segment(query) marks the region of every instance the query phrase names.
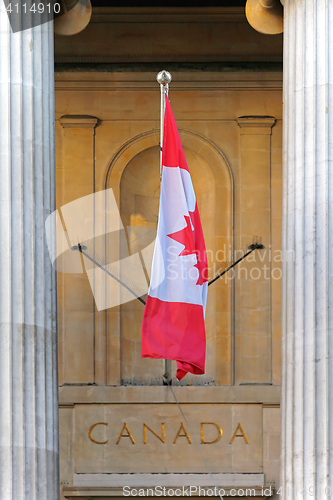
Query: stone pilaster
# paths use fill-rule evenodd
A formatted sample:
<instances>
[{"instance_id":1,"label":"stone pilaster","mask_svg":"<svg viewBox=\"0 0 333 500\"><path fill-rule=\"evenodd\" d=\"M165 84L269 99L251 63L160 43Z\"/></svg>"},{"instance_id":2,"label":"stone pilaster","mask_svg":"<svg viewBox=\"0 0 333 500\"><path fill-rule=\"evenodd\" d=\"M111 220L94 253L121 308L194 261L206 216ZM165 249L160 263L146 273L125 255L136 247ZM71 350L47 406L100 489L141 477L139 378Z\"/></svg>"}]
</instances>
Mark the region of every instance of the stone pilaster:
<instances>
[{"instance_id":1,"label":"stone pilaster","mask_svg":"<svg viewBox=\"0 0 333 500\"><path fill-rule=\"evenodd\" d=\"M101 314L95 310L95 304L93 295L86 272L82 273L58 273L58 311L59 361L59 384L68 383L106 383L106 343L104 310ZM58 210L62 211L62 206L88 195L93 195L95 188L94 182L95 170L95 131L98 121L96 117L84 115L64 115L59 120L63 129L61 166L64 183L57 193L58 203ZM77 237L81 235L83 229L78 221L77 230ZM78 337L85 348L78 353ZM79 302L76 297L80 297Z\"/></svg>"},{"instance_id":2,"label":"stone pilaster","mask_svg":"<svg viewBox=\"0 0 333 500\"><path fill-rule=\"evenodd\" d=\"M262 116L248 116L238 118L237 122L240 128L240 149L241 167L239 199L239 213L235 216L239 218L240 238L237 247L246 250L247 245L251 244L254 236L260 236L265 249L254 253L240 265L236 272L237 313L236 318L236 344L239 355L236 360L235 383L249 383L266 384L271 383L272 378L271 353L272 348L271 327L271 170L271 140L272 128L276 121L274 117Z\"/></svg>"},{"instance_id":3,"label":"stone pilaster","mask_svg":"<svg viewBox=\"0 0 333 500\"><path fill-rule=\"evenodd\" d=\"M333 41L333 2L324 0L284 0L284 164L283 207L283 248L284 252L282 298L282 453L281 498L292 500L299 498L309 498L316 500L327 498L333 491L333 335L333 173L332 169L333 105L332 99L333 69L332 53Z\"/></svg>"},{"instance_id":4,"label":"stone pilaster","mask_svg":"<svg viewBox=\"0 0 333 500\"><path fill-rule=\"evenodd\" d=\"M56 312L56 282L47 247L44 224L47 217L55 208L54 121L53 21L16 33L12 32L4 6L2 1L0 7L0 261L0 494L1 500L59 500L58 457L58 408L57 385Z\"/></svg>"}]
</instances>

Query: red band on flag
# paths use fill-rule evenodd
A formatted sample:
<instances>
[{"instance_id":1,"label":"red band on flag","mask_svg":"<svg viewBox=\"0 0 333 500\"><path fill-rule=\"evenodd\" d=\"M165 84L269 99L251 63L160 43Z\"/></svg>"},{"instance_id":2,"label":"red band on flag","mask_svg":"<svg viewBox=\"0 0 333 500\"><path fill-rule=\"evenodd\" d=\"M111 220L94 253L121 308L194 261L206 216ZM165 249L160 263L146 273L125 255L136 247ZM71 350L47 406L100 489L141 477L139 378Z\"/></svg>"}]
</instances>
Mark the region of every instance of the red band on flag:
<instances>
[{"instance_id":1,"label":"red band on flag","mask_svg":"<svg viewBox=\"0 0 333 500\"><path fill-rule=\"evenodd\" d=\"M205 349L206 345L204 319L202 306L194 304L165 302L159 300L148 296L143 320L142 339L142 357L177 360L177 377L179 381L188 372L195 374L203 374L205 369Z\"/></svg>"},{"instance_id":2,"label":"red band on flag","mask_svg":"<svg viewBox=\"0 0 333 500\"><path fill-rule=\"evenodd\" d=\"M172 112L171 106L167 97L166 99L166 104L164 122L163 145L162 156L163 154L162 166L174 167L178 167L184 169L188 171L187 161L183 150L179 135L174 116Z\"/></svg>"}]
</instances>

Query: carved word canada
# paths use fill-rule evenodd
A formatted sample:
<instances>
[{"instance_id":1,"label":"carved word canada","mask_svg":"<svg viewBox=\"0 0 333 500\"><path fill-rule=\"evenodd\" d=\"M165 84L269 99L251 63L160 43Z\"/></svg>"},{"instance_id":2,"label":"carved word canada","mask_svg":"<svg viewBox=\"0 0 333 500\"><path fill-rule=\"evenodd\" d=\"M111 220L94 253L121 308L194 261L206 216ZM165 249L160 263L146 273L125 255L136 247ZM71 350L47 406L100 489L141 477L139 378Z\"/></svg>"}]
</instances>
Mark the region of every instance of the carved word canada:
<instances>
[{"instance_id":1,"label":"carved word canada","mask_svg":"<svg viewBox=\"0 0 333 500\"><path fill-rule=\"evenodd\" d=\"M201 422L201 444L213 444L218 442L221 438L223 434L222 428L217 424L213 422ZM159 435L156 429L154 430L144 423L143 424L143 444L147 444L148 439L154 439L156 438L163 443L165 443L166 436L164 423L161 424L161 431ZM183 422L181 422L179 429L172 439L172 443L176 444L181 441L192 445L192 440ZM128 426L125 422L115 443L117 445L126 438L128 442L134 445L138 443L134 438ZM249 441L240 423L239 422L228 444L232 444L235 438L240 438L244 439L245 443L249 445ZM92 433L95 427L102 425L104 426L108 426L108 422L99 422L92 425L89 429L88 433L90 440L97 444L102 445L109 443L109 440L103 441L99 441L93 437ZM216 438L210 441L205 439L205 429L208 426L215 426L216 430Z\"/></svg>"}]
</instances>

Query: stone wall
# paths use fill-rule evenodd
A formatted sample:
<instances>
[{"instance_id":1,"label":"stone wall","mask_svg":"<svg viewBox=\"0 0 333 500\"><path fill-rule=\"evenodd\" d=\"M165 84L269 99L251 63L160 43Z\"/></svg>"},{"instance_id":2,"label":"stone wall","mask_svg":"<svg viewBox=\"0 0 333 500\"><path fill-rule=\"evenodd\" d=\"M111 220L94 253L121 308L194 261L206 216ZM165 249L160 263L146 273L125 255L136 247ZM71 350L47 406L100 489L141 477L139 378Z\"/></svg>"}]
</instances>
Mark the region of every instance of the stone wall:
<instances>
[{"instance_id":1,"label":"stone wall","mask_svg":"<svg viewBox=\"0 0 333 500\"><path fill-rule=\"evenodd\" d=\"M191 390L192 403L202 403L202 393L195 392L200 384L234 388L234 395L226 401L220 392L219 402L245 403L238 391L244 386L246 403L260 403L264 426L260 428L264 441L264 451L260 451L260 470L266 472L267 480L278 481L274 460L278 454L276 428L265 415L274 409L265 409L262 404L279 404L278 387L280 380L280 338L281 194L281 75L276 73L237 73L230 75L211 73L174 73L170 97L196 191L209 257L210 272L212 276L232 258L232 250L245 251L254 236L261 237L265 249L254 254L232 274L218 281L209 291L206 323L207 333L207 372L204 377L186 376L183 391ZM159 181L158 129L159 125L159 91L154 74L59 73L56 78L57 190L58 208L76 199L107 189L113 190L124 226L135 232L136 228L156 229L157 220ZM71 451L73 445L78 446L68 426L75 416L75 405L80 402L78 386L86 386L92 403L111 404L110 395L103 392L105 386L132 385L132 391L125 403L134 403L139 396L143 402L155 385L162 385L163 361L140 359L140 337L143 305L135 300L101 311L96 310L92 289L85 273L69 274L58 272L59 331L59 371L61 400L64 405L61 430L66 439L62 449L63 479L72 488L75 458ZM129 249L120 244L117 256L122 258L124 252L137 252L135 245ZM206 399L210 404L214 399L209 391L214 387L205 387ZM199 457L197 466L204 474L205 468ZM133 455L133 471L137 461ZM84 440L89 440L88 428Z\"/></svg>"}]
</instances>

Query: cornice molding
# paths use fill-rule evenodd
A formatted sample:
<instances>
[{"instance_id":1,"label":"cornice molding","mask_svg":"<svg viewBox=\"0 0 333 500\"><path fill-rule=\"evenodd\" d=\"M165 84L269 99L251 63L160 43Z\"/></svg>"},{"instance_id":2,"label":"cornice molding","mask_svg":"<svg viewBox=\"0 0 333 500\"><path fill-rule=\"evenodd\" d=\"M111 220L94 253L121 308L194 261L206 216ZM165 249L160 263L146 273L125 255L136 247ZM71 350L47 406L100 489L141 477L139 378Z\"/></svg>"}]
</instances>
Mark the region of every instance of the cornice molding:
<instances>
[{"instance_id":1,"label":"cornice molding","mask_svg":"<svg viewBox=\"0 0 333 500\"><path fill-rule=\"evenodd\" d=\"M60 124L64 129L69 128L95 128L98 122L98 118L92 116L86 115L63 115L59 120Z\"/></svg>"},{"instance_id":2,"label":"cornice molding","mask_svg":"<svg viewBox=\"0 0 333 500\"><path fill-rule=\"evenodd\" d=\"M264 54L260 55L252 54L228 54L218 53L200 54L196 53L166 54L158 54L158 63L199 63L203 64L212 63L223 63L227 62L236 63L282 63L282 55L268 55ZM130 53L126 54L111 54L107 55L99 54L72 55L64 54L55 54L55 63L59 64L77 63L81 64L85 63L94 64L137 63L147 63L156 62L156 54L140 53Z\"/></svg>"},{"instance_id":3,"label":"cornice molding","mask_svg":"<svg viewBox=\"0 0 333 500\"><path fill-rule=\"evenodd\" d=\"M281 91L283 85L282 72L259 72L241 71L239 72L207 72L203 73L197 72L173 72L172 90L182 91L195 90L208 91L217 90L264 90ZM155 91L158 87L156 80L156 73L148 72L111 72L107 73L95 72L55 72L55 91L73 91L77 92L82 91L131 91L135 90L146 91Z\"/></svg>"},{"instance_id":4,"label":"cornice molding","mask_svg":"<svg viewBox=\"0 0 333 500\"><path fill-rule=\"evenodd\" d=\"M143 23L176 23L200 23L242 22L247 23L244 7L147 7L94 7L92 13L92 17L90 23Z\"/></svg>"},{"instance_id":5,"label":"cornice molding","mask_svg":"<svg viewBox=\"0 0 333 500\"><path fill-rule=\"evenodd\" d=\"M238 117L237 122L241 130L241 135L271 135L271 130L274 125L276 121L276 118L268 116L248 116L244 117Z\"/></svg>"}]
</instances>

